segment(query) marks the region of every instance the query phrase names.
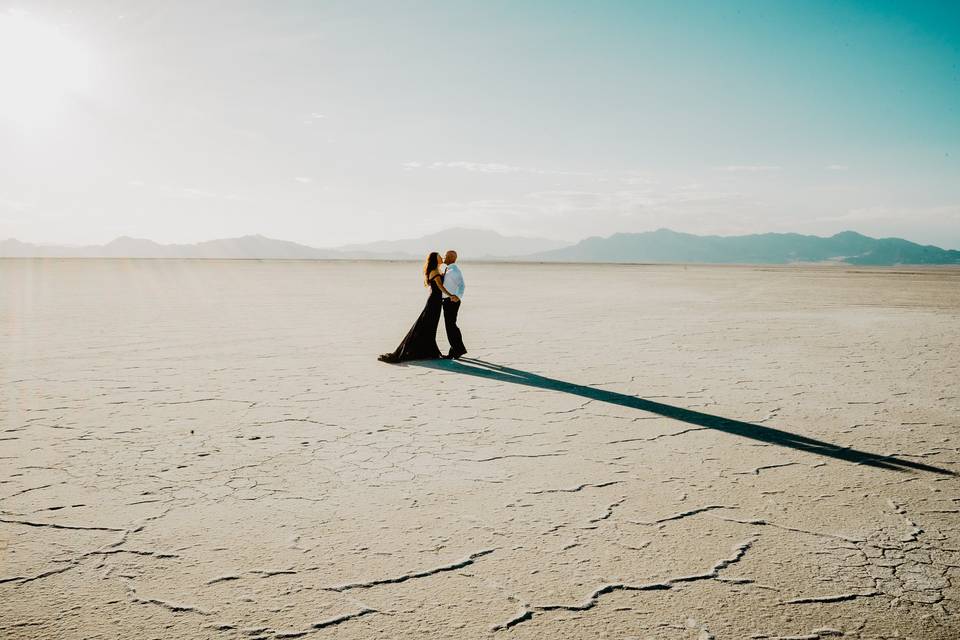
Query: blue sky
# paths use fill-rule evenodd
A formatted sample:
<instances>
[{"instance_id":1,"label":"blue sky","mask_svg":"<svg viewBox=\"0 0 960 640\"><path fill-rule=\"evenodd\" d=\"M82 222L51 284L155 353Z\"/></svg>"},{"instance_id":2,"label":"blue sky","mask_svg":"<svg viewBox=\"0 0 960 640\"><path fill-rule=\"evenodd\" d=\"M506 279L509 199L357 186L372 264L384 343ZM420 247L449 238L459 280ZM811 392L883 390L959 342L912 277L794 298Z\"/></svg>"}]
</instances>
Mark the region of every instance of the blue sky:
<instances>
[{"instance_id":1,"label":"blue sky","mask_svg":"<svg viewBox=\"0 0 960 640\"><path fill-rule=\"evenodd\" d=\"M122 234L173 242L259 233L320 246L418 235L451 226L487 227L506 233L569 239L667 227L689 232L731 234L770 231L828 234L846 229L960 248L960 4L945 2L171 2L167 3L59 2L0 2L0 26L24 22L42 36L6 47L17 66L0 64L0 91L24 97L0 114L0 236L38 242L99 243Z\"/></svg>"}]
</instances>

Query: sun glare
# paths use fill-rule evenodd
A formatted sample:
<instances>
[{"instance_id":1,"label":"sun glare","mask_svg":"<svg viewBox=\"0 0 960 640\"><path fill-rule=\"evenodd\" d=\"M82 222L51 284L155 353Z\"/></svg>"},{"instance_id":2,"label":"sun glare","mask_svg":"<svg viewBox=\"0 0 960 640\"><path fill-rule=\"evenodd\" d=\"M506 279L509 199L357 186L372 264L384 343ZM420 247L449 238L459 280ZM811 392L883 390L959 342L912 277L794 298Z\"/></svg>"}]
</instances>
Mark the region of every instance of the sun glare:
<instances>
[{"instance_id":1,"label":"sun glare","mask_svg":"<svg viewBox=\"0 0 960 640\"><path fill-rule=\"evenodd\" d=\"M58 26L44 23L26 12L0 12L0 119L20 125L39 124L53 117L66 105L69 98L88 90L90 82L90 56L82 43Z\"/></svg>"}]
</instances>

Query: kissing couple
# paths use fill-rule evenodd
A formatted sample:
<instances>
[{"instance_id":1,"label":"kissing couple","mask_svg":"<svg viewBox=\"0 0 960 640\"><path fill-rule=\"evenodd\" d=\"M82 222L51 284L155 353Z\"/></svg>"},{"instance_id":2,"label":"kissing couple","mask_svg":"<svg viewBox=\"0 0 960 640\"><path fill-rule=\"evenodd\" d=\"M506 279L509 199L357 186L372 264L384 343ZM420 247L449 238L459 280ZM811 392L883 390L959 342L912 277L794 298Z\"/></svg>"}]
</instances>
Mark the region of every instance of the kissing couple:
<instances>
[{"instance_id":1,"label":"kissing couple","mask_svg":"<svg viewBox=\"0 0 960 640\"><path fill-rule=\"evenodd\" d=\"M457 264L457 252L449 249L442 258L438 252L431 252L427 257L424 267L424 286L429 288L430 292L425 306L419 317L395 351L379 355L378 360L389 363L397 363L408 360L431 359L458 359L467 353L462 340L461 332L456 323L465 287L463 275ZM436 342L436 334L442 309L450 350L446 356L442 356ZM441 271L441 265L447 266Z\"/></svg>"}]
</instances>

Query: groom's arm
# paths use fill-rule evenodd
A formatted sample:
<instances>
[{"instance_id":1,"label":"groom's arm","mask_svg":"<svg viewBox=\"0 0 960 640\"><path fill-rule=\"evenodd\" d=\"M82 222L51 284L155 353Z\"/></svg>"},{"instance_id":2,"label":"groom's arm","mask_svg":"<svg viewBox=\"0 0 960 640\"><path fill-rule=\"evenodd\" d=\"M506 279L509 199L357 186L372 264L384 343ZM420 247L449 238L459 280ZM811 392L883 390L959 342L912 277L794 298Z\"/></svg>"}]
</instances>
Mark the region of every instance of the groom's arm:
<instances>
[{"instance_id":1,"label":"groom's arm","mask_svg":"<svg viewBox=\"0 0 960 640\"><path fill-rule=\"evenodd\" d=\"M451 279L454 282L448 283L448 289L452 291L459 301L459 297L462 296L465 288L463 276L458 268L457 270L450 272Z\"/></svg>"}]
</instances>

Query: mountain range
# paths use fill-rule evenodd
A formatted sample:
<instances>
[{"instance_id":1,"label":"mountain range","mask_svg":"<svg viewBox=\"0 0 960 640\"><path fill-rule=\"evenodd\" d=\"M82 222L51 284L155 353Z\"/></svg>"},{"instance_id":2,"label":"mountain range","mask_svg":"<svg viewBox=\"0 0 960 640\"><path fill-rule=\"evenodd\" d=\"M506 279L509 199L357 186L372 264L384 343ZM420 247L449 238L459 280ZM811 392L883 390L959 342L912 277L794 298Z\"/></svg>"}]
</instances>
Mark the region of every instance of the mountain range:
<instances>
[{"instance_id":1,"label":"mountain range","mask_svg":"<svg viewBox=\"0 0 960 640\"><path fill-rule=\"evenodd\" d=\"M827 237L789 233L771 233L736 236L701 236L664 229L640 233L619 233L605 238L591 237L571 245L547 239L504 236L493 231L457 228L413 239L358 244L326 249L256 235L188 244L160 244L149 240L121 237L106 244L75 247L27 244L13 239L0 241L0 257L203 258L242 259L420 259L429 251L455 248L467 260L508 260L542 262L658 263L782 264L835 262L859 265L940 264L960 264L960 251L919 244L898 238L872 238L849 230Z\"/></svg>"},{"instance_id":2,"label":"mountain range","mask_svg":"<svg viewBox=\"0 0 960 640\"><path fill-rule=\"evenodd\" d=\"M315 248L292 242L272 239L257 235L236 238L215 240L191 244L161 244L148 240L122 236L104 245L72 246L37 245L20 242L14 239L0 241L0 257L72 257L95 258L167 258L294 259L330 259L340 257L339 252Z\"/></svg>"},{"instance_id":3,"label":"mountain range","mask_svg":"<svg viewBox=\"0 0 960 640\"><path fill-rule=\"evenodd\" d=\"M495 260L543 252L563 247L568 243L546 239L503 236L490 230L454 228L417 238L349 245L330 249L316 248L293 242L273 239L258 235L208 241L194 244L160 244L153 241L122 236L104 245L74 246L62 246L27 244L14 239L0 241L0 257L109 257L122 258L319 259L395 259L400 260L419 259L431 251L443 251L452 247L476 260Z\"/></svg>"},{"instance_id":4,"label":"mountain range","mask_svg":"<svg viewBox=\"0 0 960 640\"><path fill-rule=\"evenodd\" d=\"M579 262L610 262L614 263L645 262L776 264L834 262L862 265L931 264L960 264L960 251L944 249L929 245L921 245L899 238L876 239L851 231L846 231L827 237L789 233L771 233L736 236L701 236L661 229L652 232L615 234L607 238L591 237L571 246L538 254L529 258L544 261Z\"/></svg>"}]
</instances>

